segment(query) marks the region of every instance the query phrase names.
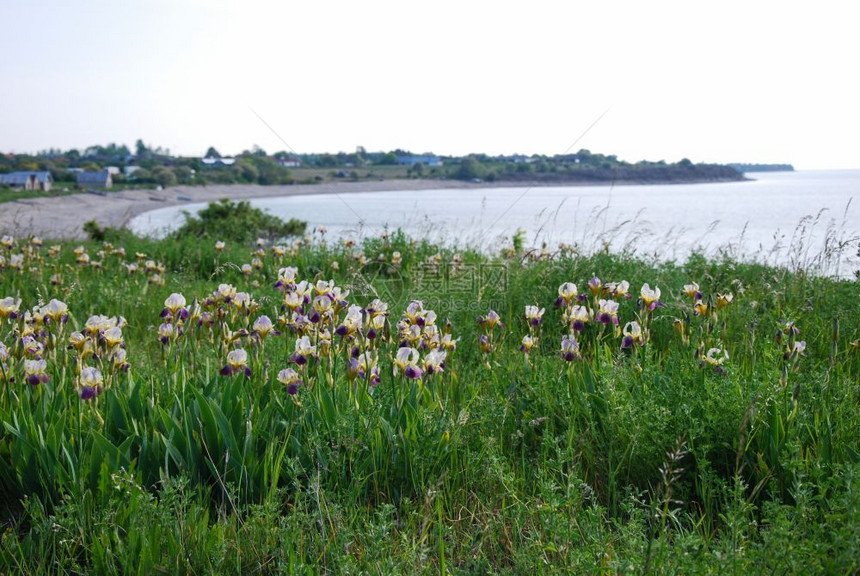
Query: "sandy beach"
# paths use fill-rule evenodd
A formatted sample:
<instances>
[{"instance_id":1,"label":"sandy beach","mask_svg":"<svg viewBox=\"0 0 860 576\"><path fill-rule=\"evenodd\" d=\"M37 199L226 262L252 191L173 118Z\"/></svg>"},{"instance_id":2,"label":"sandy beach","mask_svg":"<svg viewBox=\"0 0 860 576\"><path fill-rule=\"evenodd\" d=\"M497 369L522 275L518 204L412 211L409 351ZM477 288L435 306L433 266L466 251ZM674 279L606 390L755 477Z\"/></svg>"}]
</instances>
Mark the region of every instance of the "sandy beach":
<instances>
[{"instance_id":1,"label":"sandy beach","mask_svg":"<svg viewBox=\"0 0 860 576\"><path fill-rule=\"evenodd\" d=\"M344 194L364 192L441 189L446 188L493 187L490 183L468 183L450 180L391 180L386 181L336 182L307 185L272 186L245 185L195 186L179 186L161 190L133 190L110 192L103 196L87 193L64 196L31 198L0 204L0 234L9 234L19 238L35 235L48 239L73 239L86 238L82 228L85 221L94 220L103 226L124 227L133 217L148 211L171 206L229 198L234 200L316 194Z\"/></svg>"}]
</instances>

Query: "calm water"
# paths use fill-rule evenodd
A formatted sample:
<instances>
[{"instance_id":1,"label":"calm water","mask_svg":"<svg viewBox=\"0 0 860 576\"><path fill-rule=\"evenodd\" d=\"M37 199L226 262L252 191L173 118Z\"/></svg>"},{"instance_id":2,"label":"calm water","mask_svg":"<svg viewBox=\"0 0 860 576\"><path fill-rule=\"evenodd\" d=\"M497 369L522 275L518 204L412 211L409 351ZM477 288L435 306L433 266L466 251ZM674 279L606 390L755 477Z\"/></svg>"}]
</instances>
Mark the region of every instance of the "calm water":
<instances>
[{"instance_id":1,"label":"calm water","mask_svg":"<svg viewBox=\"0 0 860 576\"><path fill-rule=\"evenodd\" d=\"M526 231L527 244L539 247L544 243L553 250L560 242L579 246L583 251L595 251L608 244L613 251L626 250L663 260L682 260L694 249L710 255L726 253L738 258L810 268L818 272L849 277L860 267L857 255L860 232L860 170L752 174L754 181L721 184L460 189L301 196L253 200L253 204L283 218L295 217L307 221L310 229L324 224L331 235L358 238L401 227L408 234L454 245L495 249L508 243L518 228ZM202 203L161 209L138 216L129 225L135 232L158 236L183 223L182 210L199 211ZM833 245L847 242L845 249L834 253Z\"/></svg>"}]
</instances>

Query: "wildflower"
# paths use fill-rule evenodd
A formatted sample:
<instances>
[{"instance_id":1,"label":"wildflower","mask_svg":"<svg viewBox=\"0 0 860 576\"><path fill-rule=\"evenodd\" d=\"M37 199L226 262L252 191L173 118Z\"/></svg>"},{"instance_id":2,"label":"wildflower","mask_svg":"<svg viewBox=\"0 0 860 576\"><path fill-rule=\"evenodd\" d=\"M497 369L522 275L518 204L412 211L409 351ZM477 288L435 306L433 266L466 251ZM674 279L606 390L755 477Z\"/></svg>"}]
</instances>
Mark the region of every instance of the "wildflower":
<instances>
[{"instance_id":1,"label":"wildflower","mask_svg":"<svg viewBox=\"0 0 860 576\"><path fill-rule=\"evenodd\" d=\"M609 296L616 299L625 298L630 298L629 287L629 282L622 280L621 282L615 283L610 283L606 284L606 290Z\"/></svg>"},{"instance_id":2,"label":"wildflower","mask_svg":"<svg viewBox=\"0 0 860 576\"><path fill-rule=\"evenodd\" d=\"M535 327L539 326L542 322L542 317L545 311L545 308L538 308L537 306L527 305L525 308L525 317L530 327Z\"/></svg>"},{"instance_id":3,"label":"wildflower","mask_svg":"<svg viewBox=\"0 0 860 576\"><path fill-rule=\"evenodd\" d=\"M103 387L103 375L97 368L88 366L81 369L79 380L79 395L82 400L90 400L101 394Z\"/></svg>"},{"instance_id":4,"label":"wildflower","mask_svg":"<svg viewBox=\"0 0 860 576\"><path fill-rule=\"evenodd\" d=\"M21 338L21 348L24 354L25 355L37 359L41 357L44 350L44 345L39 341L35 339L31 333Z\"/></svg>"},{"instance_id":5,"label":"wildflower","mask_svg":"<svg viewBox=\"0 0 860 576\"><path fill-rule=\"evenodd\" d=\"M309 320L314 323L318 323L323 319L327 319L331 317L333 313L332 308L332 300L326 295L321 295L314 298L312 308L309 316Z\"/></svg>"},{"instance_id":6,"label":"wildflower","mask_svg":"<svg viewBox=\"0 0 860 576\"><path fill-rule=\"evenodd\" d=\"M402 372L407 379L418 379L422 374L422 370L418 367L419 355L418 350L410 347L400 347L393 362L394 366L393 371L396 377Z\"/></svg>"},{"instance_id":7,"label":"wildflower","mask_svg":"<svg viewBox=\"0 0 860 576\"><path fill-rule=\"evenodd\" d=\"M174 336L176 332L172 323L163 323L159 326L158 333L159 339L162 344L167 344Z\"/></svg>"},{"instance_id":8,"label":"wildflower","mask_svg":"<svg viewBox=\"0 0 860 576\"><path fill-rule=\"evenodd\" d=\"M715 347L709 349L706 354L704 359L707 364L712 366L717 367L721 366L729 357L727 350Z\"/></svg>"},{"instance_id":9,"label":"wildflower","mask_svg":"<svg viewBox=\"0 0 860 576\"><path fill-rule=\"evenodd\" d=\"M0 318L9 319L13 319L17 318L21 303L21 300L13 297L4 297L0 302Z\"/></svg>"},{"instance_id":10,"label":"wildflower","mask_svg":"<svg viewBox=\"0 0 860 576\"><path fill-rule=\"evenodd\" d=\"M186 320L189 314L186 305L186 298L180 293L173 293L164 301L164 308L161 314L161 317L166 318L168 317L180 320Z\"/></svg>"},{"instance_id":11,"label":"wildflower","mask_svg":"<svg viewBox=\"0 0 860 576\"><path fill-rule=\"evenodd\" d=\"M493 351L492 343L490 339L486 334L480 335L478 340L479 348L483 354L487 354Z\"/></svg>"},{"instance_id":12,"label":"wildflower","mask_svg":"<svg viewBox=\"0 0 860 576\"><path fill-rule=\"evenodd\" d=\"M46 372L47 364L45 360L40 358L31 360L29 359L24 361L24 366L25 380L29 385L34 386L38 385L40 383L47 383L49 378Z\"/></svg>"},{"instance_id":13,"label":"wildflower","mask_svg":"<svg viewBox=\"0 0 860 576\"><path fill-rule=\"evenodd\" d=\"M118 326L114 326L104 331L103 335L104 341L108 348L122 347L124 344L122 330Z\"/></svg>"},{"instance_id":14,"label":"wildflower","mask_svg":"<svg viewBox=\"0 0 860 576\"><path fill-rule=\"evenodd\" d=\"M733 293L719 294L719 292L716 296L716 306L718 310L719 310L729 305L733 300Z\"/></svg>"},{"instance_id":15,"label":"wildflower","mask_svg":"<svg viewBox=\"0 0 860 576\"><path fill-rule=\"evenodd\" d=\"M353 305L349 309L343 323L336 328L335 333L343 337L349 336L350 337L354 336L360 329L363 323L361 306Z\"/></svg>"},{"instance_id":16,"label":"wildflower","mask_svg":"<svg viewBox=\"0 0 860 576\"><path fill-rule=\"evenodd\" d=\"M19 271L23 271L24 258L23 254L12 254L9 258L9 265L11 268Z\"/></svg>"},{"instance_id":17,"label":"wildflower","mask_svg":"<svg viewBox=\"0 0 860 576\"><path fill-rule=\"evenodd\" d=\"M298 372L291 368L287 368L280 371L277 376L278 381L282 384L287 387L287 392L291 395L296 395L298 392L299 386L303 384Z\"/></svg>"},{"instance_id":18,"label":"wildflower","mask_svg":"<svg viewBox=\"0 0 860 576\"><path fill-rule=\"evenodd\" d=\"M225 244L224 242L219 240L220 241L216 241L214 246L215 250L217 253L221 253L224 249L225 248Z\"/></svg>"},{"instance_id":19,"label":"wildflower","mask_svg":"<svg viewBox=\"0 0 860 576\"><path fill-rule=\"evenodd\" d=\"M640 299L643 307L650 311L662 306L662 304L659 300L661 293L660 289L656 286L652 290L647 282L642 287L640 293Z\"/></svg>"},{"instance_id":20,"label":"wildflower","mask_svg":"<svg viewBox=\"0 0 860 576\"><path fill-rule=\"evenodd\" d=\"M49 303L42 308L42 310L53 322L61 324L66 322L68 318L68 306L63 302L52 298Z\"/></svg>"},{"instance_id":21,"label":"wildflower","mask_svg":"<svg viewBox=\"0 0 860 576\"><path fill-rule=\"evenodd\" d=\"M790 349L785 352L784 357L786 360L792 358L802 355L805 355L805 350L807 346L805 341L795 341Z\"/></svg>"},{"instance_id":22,"label":"wildflower","mask_svg":"<svg viewBox=\"0 0 860 576\"><path fill-rule=\"evenodd\" d=\"M117 348L113 354L113 366L115 370L126 372L129 370L130 366L126 360L127 356L126 350L123 348Z\"/></svg>"},{"instance_id":23,"label":"wildflower","mask_svg":"<svg viewBox=\"0 0 860 576\"><path fill-rule=\"evenodd\" d=\"M81 265L86 265L90 264L91 260L90 256L85 252L76 255L76 262Z\"/></svg>"},{"instance_id":24,"label":"wildflower","mask_svg":"<svg viewBox=\"0 0 860 576\"><path fill-rule=\"evenodd\" d=\"M337 272L340 270L340 266L338 262L336 261L332 261L330 267L333 272Z\"/></svg>"},{"instance_id":25,"label":"wildflower","mask_svg":"<svg viewBox=\"0 0 860 576\"><path fill-rule=\"evenodd\" d=\"M521 342L520 350L525 354L529 354L533 347L537 344L537 340L533 337L529 335L525 335Z\"/></svg>"},{"instance_id":26,"label":"wildflower","mask_svg":"<svg viewBox=\"0 0 860 576\"><path fill-rule=\"evenodd\" d=\"M573 334L563 337L561 344L561 355L564 360L570 362L576 359L580 359L581 355L578 342Z\"/></svg>"},{"instance_id":27,"label":"wildflower","mask_svg":"<svg viewBox=\"0 0 860 576\"><path fill-rule=\"evenodd\" d=\"M0 239L0 245L8 250L11 250L15 243L15 239L11 236L7 235L3 235Z\"/></svg>"},{"instance_id":28,"label":"wildflower","mask_svg":"<svg viewBox=\"0 0 860 576\"><path fill-rule=\"evenodd\" d=\"M246 377L251 377L251 369L247 366L248 356L247 352L244 349L238 348L228 352L227 357L227 364L220 370L220 374L224 376L232 376L240 372L244 373Z\"/></svg>"},{"instance_id":29,"label":"wildflower","mask_svg":"<svg viewBox=\"0 0 860 576\"><path fill-rule=\"evenodd\" d=\"M482 316L478 318L478 324L487 329L491 329L498 325L499 326L504 326L498 313L491 309L486 316Z\"/></svg>"},{"instance_id":30,"label":"wildflower","mask_svg":"<svg viewBox=\"0 0 860 576\"><path fill-rule=\"evenodd\" d=\"M703 297L698 284L694 282L684 285L684 291L686 295L690 298L695 301L701 300Z\"/></svg>"},{"instance_id":31,"label":"wildflower","mask_svg":"<svg viewBox=\"0 0 860 576\"><path fill-rule=\"evenodd\" d=\"M309 357L316 354L316 346L311 345L308 336L302 336L295 342L295 350L291 357L291 361L299 366L307 364Z\"/></svg>"},{"instance_id":32,"label":"wildflower","mask_svg":"<svg viewBox=\"0 0 860 576\"><path fill-rule=\"evenodd\" d=\"M603 324L609 324L611 323L617 326L619 322L617 315L619 305L617 301L611 300L599 299L599 309L597 313L597 321Z\"/></svg>"},{"instance_id":33,"label":"wildflower","mask_svg":"<svg viewBox=\"0 0 860 576\"><path fill-rule=\"evenodd\" d=\"M587 307L579 305L574 305L567 316L566 320L571 326L574 331L582 331L587 323L591 320L592 316L591 311Z\"/></svg>"},{"instance_id":34,"label":"wildflower","mask_svg":"<svg viewBox=\"0 0 860 576\"><path fill-rule=\"evenodd\" d=\"M595 298L596 297L602 294L604 289L601 280L595 276L590 279L587 284L589 290Z\"/></svg>"},{"instance_id":35,"label":"wildflower","mask_svg":"<svg viewBox=\"0 0 860 576\"><path fill-rule=\"evenodd\" d=\"M630 348L636 344L640 345L644 345L644 338L641 326L635 321L626 323L623 329L622 349L626 349Z\"/></svg>"},{"instance_id":36,"label":"wildflower","mask_svg":"<svg viewBox=\"0 0 860 576\"><path fill-rule=\"evenodd\" d=\"M280 334L274 327L272 320L267 315L262 315L256 319L252 327L253 333L259 337L261 341L264 341L269 334L278 335Z\"/></svg>"},{"instance_id":37,"label":"wildflower","mask_svg":"<svg viewBox=\"0 0 860 576\"><path fill-rule=\"evenodd\" d=\"M555 302L556 307L569 306L574 299L576 299L578 292L576 285L570 282L564 282L558 289L558 297Z\"/></svg>"},{"instance_id":38,"label":"wildflower","mask_svg":"<svg viewBox=\"0 0 860 576\"><path fill-rule=\"evenodd\" d=\"M697 300L694 306L694 314L697 316L706 316L708 307L706 303L702 302L701 300Z\"/></svg>"},{"instance_id":39,"label":"wildflower","mask_svg":"<svg viewBox=\"0 0 860 576\"><path fill-rule=\"evenodd\" d=\"M454 339L450 333L446 333L442 335L440 340L439 345L442 349L448 351L452 351L456 350L458 339Z\"/></svg>"},{"instance_id":40,"label":"wildflower","mask_svg":"<svg viewBox=\"0 0 860 576\"><path fill-rule=\"evenodd\" d=\"M447 356L447 352L436 349L427 353L424 359L424 368L427 373L431 375L435 373L442 372L444 369L444 362Z\"/></svg>"},{"instance_id":41,"label":"wildflower","mask_svg":"<svg viewBox=\"0 0 860 576\"><path fill-rule=\"evenodd\" d=\"M783 335L789 336L789 338L793 338L798 335L799 335L800 331L796 326L794 321L780 320L778 323L778 328L775 335L775 340L777 344L782 344Z\"/></svg>"},{"instance_id":42,"label":"wildflower","mask_svg":"<svg viewBox=\"0 0 860 576\"><path fill-rule=\"evenodd\" d=\"M241 271L243 275L248 276L252 275L253 273L253 269L251 265L251 264L246 263L241 266Z\"/></svg>"}]
</instances>

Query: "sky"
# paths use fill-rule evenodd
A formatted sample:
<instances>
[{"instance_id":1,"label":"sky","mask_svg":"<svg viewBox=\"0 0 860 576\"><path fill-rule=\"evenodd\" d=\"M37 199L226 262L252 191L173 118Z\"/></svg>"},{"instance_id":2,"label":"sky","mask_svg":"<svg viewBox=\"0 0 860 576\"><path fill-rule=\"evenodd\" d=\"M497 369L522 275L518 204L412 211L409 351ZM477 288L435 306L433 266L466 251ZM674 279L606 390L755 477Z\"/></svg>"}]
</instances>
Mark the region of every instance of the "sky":
<instances>
[{"instance_id":1,"label":"sky","mask_svg":"<svg viewBox=\"0 0 860 576\"><path fill-rule=\"evenodd\" d=\"M0 152L28 152L114 142L132 147L137 139L188 156L203 155L210 145L227 155L258 146L268 151L291 150L299 153L403 149L441 154L561 154L585 148L625 160L792 163L799 169L860 168L855 140L860 132L860 84L855 61L860 49L851 2L818 2L562 1L498 2L438 0L434 2L222 0L0 0Z\"/></svg>"}]
</instances>

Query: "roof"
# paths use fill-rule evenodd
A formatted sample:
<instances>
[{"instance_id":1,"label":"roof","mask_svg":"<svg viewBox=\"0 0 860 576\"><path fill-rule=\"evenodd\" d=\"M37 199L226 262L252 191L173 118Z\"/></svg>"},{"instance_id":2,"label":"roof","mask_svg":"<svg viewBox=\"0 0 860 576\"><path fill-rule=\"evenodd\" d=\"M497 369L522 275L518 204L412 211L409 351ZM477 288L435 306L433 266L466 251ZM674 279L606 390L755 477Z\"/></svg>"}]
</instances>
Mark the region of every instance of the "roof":
<instances>
[{"instance_id":1,"label":"roof","mask_svg":"<svg viewBox=\"0 0 860 576\"><path fill-rule=\"evenodd\" d=\"M41 183L50 182L54 181L53 180L49 171L20 171L4 174L0 174L0 184L20 185L24 185L29 181L31 177L35 176L36 180Z\"/></svg>"}]
</instances>

